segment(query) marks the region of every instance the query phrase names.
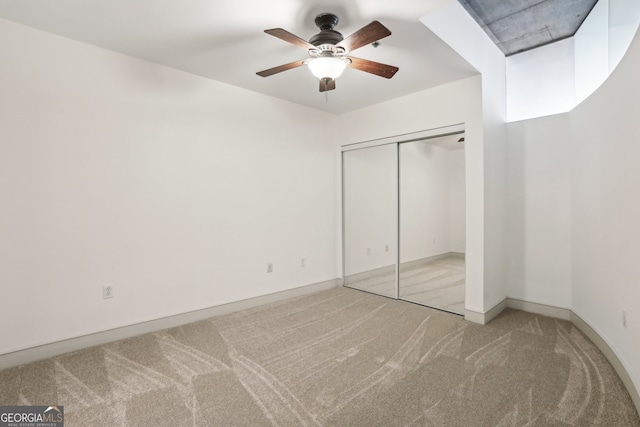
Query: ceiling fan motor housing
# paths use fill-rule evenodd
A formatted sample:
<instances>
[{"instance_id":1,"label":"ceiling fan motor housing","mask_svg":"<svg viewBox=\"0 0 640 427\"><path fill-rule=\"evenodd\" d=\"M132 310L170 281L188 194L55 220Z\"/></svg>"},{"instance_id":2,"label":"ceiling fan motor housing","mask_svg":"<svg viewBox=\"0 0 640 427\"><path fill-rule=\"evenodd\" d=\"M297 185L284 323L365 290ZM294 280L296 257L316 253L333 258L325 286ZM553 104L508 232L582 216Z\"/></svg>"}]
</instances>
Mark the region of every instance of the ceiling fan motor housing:
<instances>
[{"instance_id":1,"label":"ceiling fan motor housing","mask_svg":"<svg viewBox=\"0 0 640 427\"><path fill-rule=\"evenodd\" d=\"M322 31L310 38L309 43L317 47L322 50L330 50L324 47L325 45L334 46L342 41L344 38L340 32L333 30L334 26L338 23L339 19L336 15L329 13L324 13L318 15L315 19L315 24Z\"/></svg>"}]
</instances>

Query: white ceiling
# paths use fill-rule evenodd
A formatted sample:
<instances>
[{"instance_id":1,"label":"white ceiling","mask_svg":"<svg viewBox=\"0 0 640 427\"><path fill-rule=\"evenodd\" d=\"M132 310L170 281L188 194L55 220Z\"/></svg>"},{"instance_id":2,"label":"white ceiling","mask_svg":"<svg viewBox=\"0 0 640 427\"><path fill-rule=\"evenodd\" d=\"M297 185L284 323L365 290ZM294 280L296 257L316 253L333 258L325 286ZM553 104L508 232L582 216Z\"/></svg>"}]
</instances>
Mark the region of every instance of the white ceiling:
<instances>
[{"instance_id":1,"label":"white ceiling","mask_svg":"<svg viewBox=\"0 0 640 427\"><path fill-rule=\"evenodd\" d=\"M0 0L0 17L66 37L240 87L336 114L341 114L394 98L430 88L476 74L472 67L424 26L419 21L434 0L403 0L401 4L386 0L271 0L16 0ZM257 76L255 72L308 57L306 51L264 33L264 29L280 27L306 40L319 31L313 22L316 15L322 12L336 13L341 20L336 27L345 37L374 20L378 20L392 31L392 35L382 40L379 47L365 46L354 52L353 56L397 66L401 70L390 80L349 68L336 82L337 90L319 94L317 81L304 66L265 78Z\"/></svg>"}]
</instances>

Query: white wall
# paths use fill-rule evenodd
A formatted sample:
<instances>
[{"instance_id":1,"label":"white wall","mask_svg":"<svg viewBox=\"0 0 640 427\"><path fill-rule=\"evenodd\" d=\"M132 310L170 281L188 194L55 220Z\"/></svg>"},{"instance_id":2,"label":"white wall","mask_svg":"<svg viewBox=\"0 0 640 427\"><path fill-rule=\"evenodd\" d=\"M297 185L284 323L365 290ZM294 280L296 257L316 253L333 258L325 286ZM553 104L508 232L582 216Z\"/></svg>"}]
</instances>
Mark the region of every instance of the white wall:
<instances>
[{"instance_id":1,"label":"white wall","mask_svg":"<svg viewBox=\"0 0 640 427\"><path fill-rule=\"evenodd\" d=\"M608 58L609 72L613 71L617 66L625 53L638 28L640 21L640 3L636 0L608 0L609 9L608 12L608 25L609 29L608 38L608 50L609 54Z\"/></svg>"},{"instance_id":2,"label":"white wall","mask_svg":"<svg viewBox=\"0 0 640 427\"><path fill-rule=\"evenodd\" d=\"M575 63L575 100L571 103L571 108L583 101L601 85L609 75L609 52L609 0L599 0L592 9L589 15L573 38L575 51L574 59ZM543 110L542 115L549 114ZM537 71L535 65L532 70ZM571 55L566 58L571 60ZM568 81L569 86L573 83Z\"/></svg>"},{"instance_id":3,"label":"white wall","mask_svg":"<svg viewBox=\"0 0 640 427\"><path fill-rule=\"evenodd\" d=\"M510 123L508 127L507 161L507 202L506 240L508 297L563 308L571 308L571 140L569 114L562 114L542 118Z\"/></svg>"},{"instance_id":4,"label":"white wall","mask_svg":"<svg viewBox=\"0 0 640 427\"><path fill-rule=\"evenodd\" d=\"M636 34L628 52L606 82L570 114L571 125L572 177L572 234L573 310L590 324L619 356L635 384L636 389L640 390L640 289L638 283L640 276L640 264L638 260L640 252L640 199L638 195L640 147L637 134L637 122L640 115L640 86L637 79L640 71L640 35ZM627 327L622 325L621 309L628 311Z\"/></svg>"},{"instance_id":5,"label":"white wall","mask_svg":"<svg viewBox=\"0 0 640 427\"><path fill-rule=\"evenodd\" d=\"M81 335L336 278L335 259L335 148L318 128L335 124L336 117L0 20L0 204L0 280L2 295L0 354ZM102 300L102 285L113 283L115 298ZM265 273L268 261L274 262L274 273ZM300 257L306 257L307 267L300 268Z\"/></svg>"},{"instance_id":6,"label":"white wall","mask_svg":"<svg viewBox=\"0 0 640 427\"><path fill-rule=\"evenodd\" d=\"M485 287L483 296L485 312L501 303L507 295L505 238L506 206L506 144L505 70L504 57L497 48L487 55L485 70L483 74L483 131L484 149L483 153L484 163L484 236L485 266L484 277Z\"/></svg>"},{"instance_id":7,"label":"white wall","mask_svg":"<svg viewBox=\"0 0 640 427\"><path fill-rule=\"evenodd\" d=\"M507 81L507 105L509 122L568 112L575 106L576 93L575 82L575 42L573 37L505 58L506 59Z\"/></svg>"}]
</instances>

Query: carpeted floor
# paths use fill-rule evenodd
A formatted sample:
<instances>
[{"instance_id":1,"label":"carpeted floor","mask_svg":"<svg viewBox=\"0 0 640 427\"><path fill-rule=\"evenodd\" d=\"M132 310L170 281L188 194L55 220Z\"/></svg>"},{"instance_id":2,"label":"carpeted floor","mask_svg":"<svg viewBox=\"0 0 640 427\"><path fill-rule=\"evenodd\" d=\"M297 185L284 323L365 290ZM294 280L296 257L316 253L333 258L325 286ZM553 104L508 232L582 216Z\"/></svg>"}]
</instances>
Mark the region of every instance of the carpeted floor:
<instances>
[{"instance_id":1,"label":"carpeted floor","mask_svg":"<svg viewBox=\"0 0 640 427\"><path fill-rule=\"evenodd\" d=\"M338 288L60 356L0 372L0 405L31 404L64 405L67 426L397 426L640 426L640 421L626 389L602 354L571 323L508 309L487 326L473 325L454 315L346 288Z\"/></svg>"}]
</instances>

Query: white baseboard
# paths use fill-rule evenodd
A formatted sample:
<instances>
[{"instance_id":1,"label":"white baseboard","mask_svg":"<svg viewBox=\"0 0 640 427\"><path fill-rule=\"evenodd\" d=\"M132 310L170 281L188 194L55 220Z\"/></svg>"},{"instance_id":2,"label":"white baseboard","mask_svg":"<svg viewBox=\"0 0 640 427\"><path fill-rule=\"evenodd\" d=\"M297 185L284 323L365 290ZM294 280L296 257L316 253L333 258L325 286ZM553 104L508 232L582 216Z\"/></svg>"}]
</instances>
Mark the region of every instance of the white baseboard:
<instances>
[{"instance_id":1,"label":"white baseboard","mask_svg":"<svg viewBox=\"0 0 640 427\"><path fill-rule=\"evenodd\" d=\"M507 298L507 307L531 313L567 320L571 320L571 309L561 308L544 304L537 303L511 298Z\"/></svg>"},{"instance_id":2,"label":"white baseboard","mask_svg":"<svg viewBox=\"0 0 640 427\"><path fill-rule=\"evenodd\" d=\"M97 346L143 334L183 325L205 319L259 306L340 286L340 278L328 281L274 293L239 301L225 304L136 324L87 335L52 343L13 352L0 355L0 370L21 365L89 347Z\"/></svg>"},{"instance_id":3,"label":"white baseboard","mask_svg":"<svg viewBox=\"0 0 640 427\"><path fill-rule=\"evenodd\" d=\"M486 312L482 313L467 309L465 309L465 320L475 323L479 324L484 325L488 323L494 318L502 312L507 306L507 299L504 299Z\"/></svg>"}]
</instances>

